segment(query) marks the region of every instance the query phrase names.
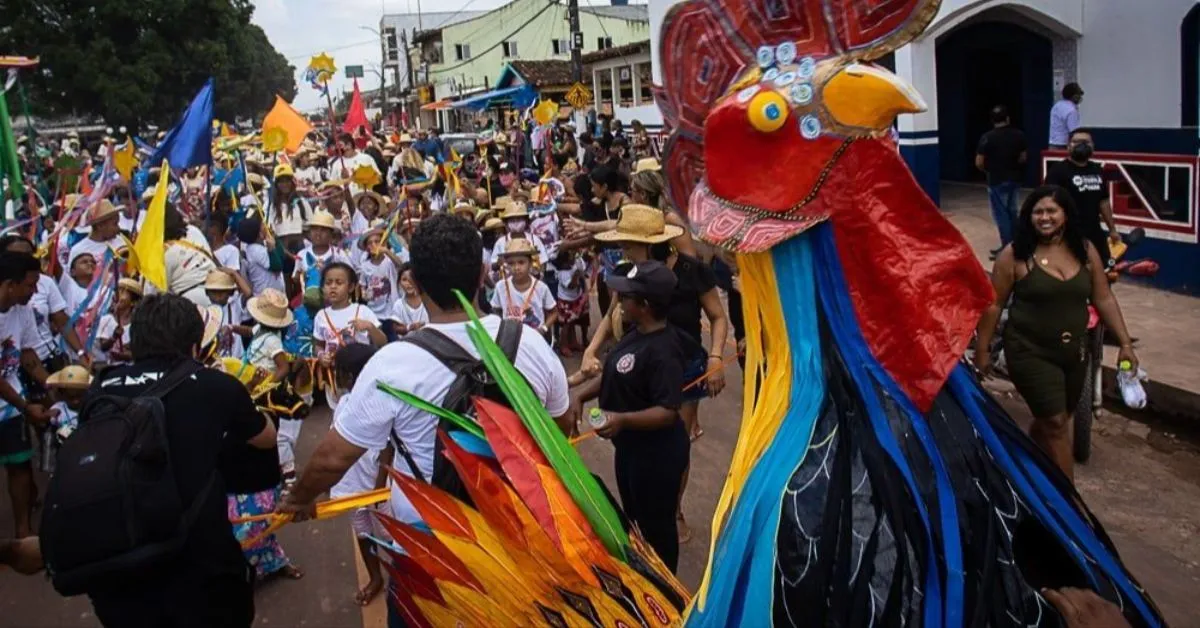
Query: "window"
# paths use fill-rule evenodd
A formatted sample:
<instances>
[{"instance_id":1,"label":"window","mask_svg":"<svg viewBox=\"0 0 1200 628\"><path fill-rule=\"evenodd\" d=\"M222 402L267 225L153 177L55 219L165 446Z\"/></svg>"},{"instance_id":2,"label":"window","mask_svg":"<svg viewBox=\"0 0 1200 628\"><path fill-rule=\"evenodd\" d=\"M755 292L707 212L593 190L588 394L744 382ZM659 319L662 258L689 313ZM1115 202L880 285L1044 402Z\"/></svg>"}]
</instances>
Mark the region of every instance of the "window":
<instances>
[{"instance_id":1,"label":"window","mask_svg":"<svg viewBox=\"0 0 1200 628\"><path fill-rule=\"evenodd\" d=\"M502 43L503 58L513 58L518 56L517 42L513 41L506 41Z\"/></svg>"},{"instance_id":2,"label":"window","mask_svg":"<svg viewBox=\"0 0 1200 628\"><path fill-rule=\"evenodd\" d=\"M557 39L552 41L552 51L554 55L565 55L570 54L570 49L569 40L565 39Z\"/></svg>"},{"instance_id":3,"label":"window","mask_svg":"<svg viewBox=\"0 0 1200 628\"><path fill-rule=\"evenodd\" d=\"M470 44L455 44L455 50L456 60L461 61L466 60L471 58Z\"/></svg>"},{"instance_id":4,"label":"window","mask_svg":"<svg viewBox=\"0 0 1200 628\"><path fill-rule=\"evenodd\" d=\"M613 47L612 37L597 37L597 50L603 50L608 49Z\"/></svg>"}]
</instances>

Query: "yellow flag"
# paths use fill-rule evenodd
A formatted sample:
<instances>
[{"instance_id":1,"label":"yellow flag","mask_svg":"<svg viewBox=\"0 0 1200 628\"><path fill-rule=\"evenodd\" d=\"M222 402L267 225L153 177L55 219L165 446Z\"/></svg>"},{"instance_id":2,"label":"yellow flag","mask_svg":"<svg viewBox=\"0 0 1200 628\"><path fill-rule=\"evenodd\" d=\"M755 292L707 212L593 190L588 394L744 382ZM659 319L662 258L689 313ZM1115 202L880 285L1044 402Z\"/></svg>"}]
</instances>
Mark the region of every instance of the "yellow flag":
<instances>
[{"instance_id":1,"label":"yellow flag","mask_svg":"<svg viewBox=\"0 0 1200 628\"><path fill-rule=\"evenodd\" d=\"M169 179L169 163L164 159L161 168L160 177L155 189L154 195L149 205L144 223L138 232L131 259L131 265L148 281L163 292L167 292L167 281L165 263L164 235L166 207Z\"/></svg>"},{"instance_id":2,"label":"yellow flag","mask_svg":"<svg viewBox=\"0 0 1200 628\"><path fill-rule=\"evenodd\" d=\"M123 180L130 181L132 172L137 163L134 141L127 137L124 148L117 150L113 153L113 164Z\"/></svg>"}]
</instances>

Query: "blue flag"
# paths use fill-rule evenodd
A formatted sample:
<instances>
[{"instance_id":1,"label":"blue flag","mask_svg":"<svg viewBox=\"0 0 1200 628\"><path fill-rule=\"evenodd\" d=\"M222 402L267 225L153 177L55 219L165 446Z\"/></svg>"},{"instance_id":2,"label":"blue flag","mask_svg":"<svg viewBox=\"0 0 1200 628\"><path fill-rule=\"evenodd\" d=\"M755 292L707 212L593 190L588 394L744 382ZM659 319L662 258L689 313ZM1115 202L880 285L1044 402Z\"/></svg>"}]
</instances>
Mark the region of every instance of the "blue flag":
<instances>
[{"instance_id":1,"label":"blue flag","mask_svg":"<svg viewBox=\"0 0 1200 628\"><path fill-rule=\"evenodd\" d=\"M187 168L195 166L211 164L212 125L213 115L213 79L209 78L187 109L179 123L170 131L151 157L145 163L151 166L159 166L165 158L175 168Z\"/></svg>"}]
</instances>

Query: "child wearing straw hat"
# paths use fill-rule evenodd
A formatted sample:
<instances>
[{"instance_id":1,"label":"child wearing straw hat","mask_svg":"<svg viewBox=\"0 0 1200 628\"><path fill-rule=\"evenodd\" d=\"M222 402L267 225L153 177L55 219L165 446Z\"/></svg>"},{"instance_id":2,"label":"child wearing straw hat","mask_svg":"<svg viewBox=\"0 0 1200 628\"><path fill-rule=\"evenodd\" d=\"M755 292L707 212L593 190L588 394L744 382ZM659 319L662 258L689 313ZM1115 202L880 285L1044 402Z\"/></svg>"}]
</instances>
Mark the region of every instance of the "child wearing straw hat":
<instances>
[{"instance_id":1,"label":"child wearing straw hat","mask_svg":"<svg viewBox=\"0 0 1200 628\"><path fill-rule=\"evenodd\" d=\"M509 271L509 276L500 281L491 297L490 305L496 313L506 318L517 319L547 335L557 321L556 301L549 287L543 282L532 276L533 259L537 252L532 243L524 238L513 241L502 255Z\"/></svg>"},{"instance_id":2,"label":"child wearing straw hat","mask_svg":"<svg viewBox=\"0 0 1200 628\"><path fill-rule=\"evenodd\" d=\"M129 350L130 336L130 324L135 307L142 297L144 291L140 281L123 277L119 282L112 311L104 315L100 320L97 332L97 343L101 352L95 357L97 361L110 365L125 364L133 360Z\"/></svg>"},{"instance_id":3,"label":"child wearing straw hat","mask_svg":"<svg viewBox=\"0 0 1200 628\"><path fill-rule=\"evenodd\" d=\"M78 415L83 406L92 378L87 369L78 365L70 365L48 376L45 384L54 401L49 411L50 417L50 428L43 433L43 446L42 471L53 472L56 452L61 443L72 434L78 424Z\"/></svg>"},{"instance_id":4,"label":"child wearing straw hat","mask_svg":"<svg viewBox=\"0 0 1200 628\"><path fill-rule=\"evenodd\" d=\"M381 328L389 341L396 340L396 335L390 317L397 297L399 270L406 260L392 251L382 239L386 229L383 221L377 220L359 240L359 247L362 253L358 267L360 277L361 297L368 307L382 322Z\"/></svg>"},{"instance_id":5,"label":"child wearing straw hat","mask_svg":"<svg viewBox=\"0 0 1200 628\"><path fill-rule=\"evenodd\" d=\"M514 201L509 203L500 216L505 225L506 233L498 238L493 248L491 264L495 265L502 261L505 252L510 243L517 240L523 240L530 243L535 248L536 260L540 266L546 264L550 259L541 242L528 234L529 222L529 213L525 202Z\"/></svg>"},{"instance_id":6,"label":"child wearing straw hat","mask_svg":"<svg viewBox=\"0 0 1200 628\"><path fill-rule=\"evenodd\" d=\"M219 268L209 272L204 285L206 294L213 305L220 309L221 313L222 326L218 333L216 354L220 357L242 358L243 354L242 337L251 335L252 329L244 323L248 318L244 305L244 298L251 294L250 287L244 278L234 270L226 268Z\"/></svg>"},{"instance_id":7,"label":"child wearing straw hat","mask_svg":"<svg viewBox=\"0 0 1200 628\"><path fill-rule=\"evenodd\" d=\"M322 209L313 214L308 224L309 235L307 245L297 256L293 276L300 286L302 292L320 289L320 274L325 266L334 262L351 263L351 257L347 252L334 244L335 233L338 229L334 216Z\"/></svg>"},{"instance_id":8,"label":"child wearing straw hat","mask_svg":"<svg viewBox=\"0 0 1200 628\"><path fill-rule=\"evenodd\" d=\"M248 301L247 312L256 323L252 337L243 357L243 363L252 366L257 373L253 379L257 382L265 377L281 386L290 388L291 360L283 345L283 336L294 320L286 297L282 292L268 288ZM277 433L279 464L286 481L295 481L295 445L301 429L301 419L280 415ZM250 386L252 391L258 388L257 383Z\"/></svg>"}]
</instances>

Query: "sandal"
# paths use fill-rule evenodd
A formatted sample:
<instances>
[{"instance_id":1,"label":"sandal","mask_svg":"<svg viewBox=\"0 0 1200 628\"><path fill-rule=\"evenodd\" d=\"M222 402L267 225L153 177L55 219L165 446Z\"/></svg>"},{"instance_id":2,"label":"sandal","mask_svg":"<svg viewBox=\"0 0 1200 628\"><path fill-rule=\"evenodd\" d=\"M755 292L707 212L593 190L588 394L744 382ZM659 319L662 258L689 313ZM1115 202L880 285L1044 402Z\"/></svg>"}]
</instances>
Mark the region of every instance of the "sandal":
<instances>
[{"instance_id":1,"label":"sandal","mask_svg":"<svg viewBox=\"0 0 1200 628\"><path fill-rule=\"evenodd\" d=\"M360 606L368 606L374 598L382 591L383 585L382 580L372 580L365 586L355 593L354 599L356 604Z\"/></svg>"},{"instance_id":2,"label":"sandal","mask_svg":"<svg viewBox=\"0 0 1200 628\"><path fill-rule=\"evenodd\" d=\"M290 564L276 572L282 577L293 580L301 580L305 575L303 571L293 565Z\"/></svg>"}]
</instances>

